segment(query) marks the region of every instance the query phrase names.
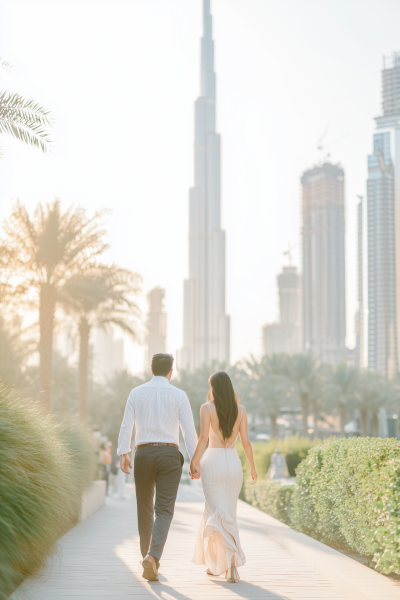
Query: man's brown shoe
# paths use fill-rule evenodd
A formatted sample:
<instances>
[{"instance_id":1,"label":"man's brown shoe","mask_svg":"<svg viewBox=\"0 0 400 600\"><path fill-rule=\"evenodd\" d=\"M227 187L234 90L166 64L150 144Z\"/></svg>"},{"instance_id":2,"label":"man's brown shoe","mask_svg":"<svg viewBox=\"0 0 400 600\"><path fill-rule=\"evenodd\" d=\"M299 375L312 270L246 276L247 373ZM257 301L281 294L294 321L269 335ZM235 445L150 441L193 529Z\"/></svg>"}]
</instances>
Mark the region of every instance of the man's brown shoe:
<instances>
[{"instance_id":1,"label":"man's brown shoe","mask_svg":"<svg viewBox=\"0 0 400 600\"><path fill-rule=\"evenodd\" d=\"M148 555L142 560L143 572L143 577L149 581L158 581L158 572L155 559L152 556Z\"/></svg>"}]
</instances>

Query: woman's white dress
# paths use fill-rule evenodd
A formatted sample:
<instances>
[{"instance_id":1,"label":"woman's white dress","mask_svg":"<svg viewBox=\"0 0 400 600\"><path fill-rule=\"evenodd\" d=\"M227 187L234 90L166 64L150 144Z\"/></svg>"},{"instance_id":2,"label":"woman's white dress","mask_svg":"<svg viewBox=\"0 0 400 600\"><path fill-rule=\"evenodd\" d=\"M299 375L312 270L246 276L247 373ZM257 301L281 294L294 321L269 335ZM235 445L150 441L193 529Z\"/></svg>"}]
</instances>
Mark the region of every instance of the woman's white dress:
<instances>
[{"instance_id":1,"label":"woman's white dress","mask_svg":"<svg viewBox=\"0 0 400 600\"><path fill-rule=\"evenodd\" d=\"M236 450L236 440L230 447L216 448L208 447L201 461L201 480L205 498L205 509L199 529L193 559L194 563L206 566L215 575L222 575L231 565L233 555L236 568L242 566L245 562L245 556L241 547L237 522L237 503L243 480L243 474L242 465ZM219 439L210 425L209 436L213 435ZM242 414L244 410L241 406Z\"/></svg>"}]
</instances>

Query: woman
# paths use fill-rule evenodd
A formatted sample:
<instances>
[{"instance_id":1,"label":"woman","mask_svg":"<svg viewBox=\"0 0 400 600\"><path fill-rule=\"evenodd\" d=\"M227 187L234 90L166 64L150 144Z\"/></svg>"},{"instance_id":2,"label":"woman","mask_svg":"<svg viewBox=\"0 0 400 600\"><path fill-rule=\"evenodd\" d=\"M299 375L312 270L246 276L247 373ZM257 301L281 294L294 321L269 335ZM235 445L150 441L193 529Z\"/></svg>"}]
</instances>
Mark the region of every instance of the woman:
<instances>
[{"instance_id":1,"label":"woman","mask_svg":"<svg viewBox=\"0 0 400 600\"><path fill-rule=\"evenodd\" d=\"M197 479L200 473L200 460L208 439L209 445L201 461L201 478L205 499L205 509L198 533L193 562L207 566L207 574L217 576L224 574L229 582L236 583L239 579L237 568L245 563L245 556L241 547L236 519L237 503L243 480L242 466L235 447L239 433L249 465L253 485L258 480L254 464L252 447L248 437L247 415L243 406L239 405L232 383L227 373L219 371L210 376L209 382L210 388L206 404L202 405L200 411L201 424L199 440L190 467L191 476Z\"/></svg>"}]
</instances>

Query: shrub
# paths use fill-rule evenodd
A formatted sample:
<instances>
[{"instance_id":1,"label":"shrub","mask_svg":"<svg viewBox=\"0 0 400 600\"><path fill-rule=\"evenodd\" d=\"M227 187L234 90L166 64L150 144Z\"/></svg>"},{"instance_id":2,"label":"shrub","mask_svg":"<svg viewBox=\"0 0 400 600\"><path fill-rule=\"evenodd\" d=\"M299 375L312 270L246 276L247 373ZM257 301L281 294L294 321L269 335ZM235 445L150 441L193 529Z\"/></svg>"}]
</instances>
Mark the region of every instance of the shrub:
<instances>
[{"instance_id":1,"label":"shrub","mask_svg":"<svg viewBox=\"0 0 400 600\"><path fill-rule=\"evenodd\" d=\"M43 565L46 558L53 551L55 543L79 518L82 491L90 486L94 475L96 463L95 448L92 436L87 430L78 424L64 425L57 424L49 415L45 415L38 404L18 397L7 388L1 387L0 392L0 527L1 534L0 551L0 599L4 600L21 582L28 575Z\"/></svg>"},{"instance_id":2,"label":"shrub","mask_svg":"<svg viewBox=\"0 0 400 600\"><path fill-rule=\"evenodd\" d=\"M274 439L268 442L261 441L252 443L255 464L259 479L265 478L270 462L270 458L276 448L280 449L282 453L286 455L286 459L289 473L290 476L294 477L298 465L307 455L310 449L316 445L322 444L320 439L312 440L303 437L295 436L291 436L285 440ZM243 449L239 441L237 448L243 467L245 480L250 478L249 466Z\"/></svg>"},{"instance_id":3,"label":"shrub","mask_svg":"<svg viewBox=\"0 0 400 600\"><path fill-rule=\"evenodd\" d=\"M294 487L293 485L287 485L281 486L280 482L260 481L255 485L252 485L248 479L244 484L241 493L241 498L253 506L283 522L290 525L290 503Z\"/></svg>"},{"instance_id":4,"label":"shrub","mask_svg":"<svg viewBox=\"0 0 400 600\"><path fill-rule=\"evenodd\" d=\"M296 483L291 502L292 527L324 542L346 547L371 558L370 566L383 573L400 573L400 443L395 439L367 438L353 438L329 441L311 450L307 458L298 466Z\"/></svg>"}]
</instances>

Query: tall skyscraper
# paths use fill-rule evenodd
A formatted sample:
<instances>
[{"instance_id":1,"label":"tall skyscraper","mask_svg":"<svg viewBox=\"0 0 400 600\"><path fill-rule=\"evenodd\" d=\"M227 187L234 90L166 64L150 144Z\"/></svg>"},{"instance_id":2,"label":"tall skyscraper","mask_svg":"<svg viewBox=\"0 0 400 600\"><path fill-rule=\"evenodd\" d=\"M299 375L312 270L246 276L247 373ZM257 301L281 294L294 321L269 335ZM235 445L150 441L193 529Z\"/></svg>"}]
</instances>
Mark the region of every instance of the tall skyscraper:
<instances>
[{"instance_id":1,"label":"tall skyscraper","mask_svg":"<svg viewBox=\"0 0 400 600\"><path fill-rule=\"evenodd\" d=\"M357 296L358 306L356 316L356 338L355 361L355 366L360 369L365 368L364 351L364 302L363 279L363 200L361 196L357 209Z\"/></svg>"},{"instance_id":2,"label":"tall skyscraper","mask_svg":"<svg viewBox=\"0 0 400 600\"><path fill-rule=\"evenodd\" d=\"M367 205L368 233L368 368L379 371L390 377L397 371L398 363L399 332L397 325L397 316L400 312L400 51L389 57L383 57L382 84L382 105L383 115L376 119L377 131L373 137L373 152L368 158Z\"/></svg>"},{"instance_id":3,"label":"tall skyscraper","mask_svg":"<svg viewBox=\"0 0 400 600\"><path fill-rule=\"evenodd\" d=\"M345 215L344 192L344 170L339 166L327 162L305 172L301 178L302 188L302 222L303 267L303 342L305 351L310 351L325 362L334 363L345 358L346 317L345 312Z\"/></svg>"},{"instance_id":4,"label":"tall skyscraper","mask_svg":"<svg viewBox=\"0 0 400 600\"><path fill-rule=\"evenodd\" d=\"M295 266L290 265L283 267L283 271L277 276L279 294L280 314L280 323L287 325L297 325L300 330L301 318L301 276L298 272Z\"/></svg>"},{"instance_id":5,"label":"tall skyscraper","mask_svg":"<svg viewBox=\"0 0 400 600\"><path fill-rule=\"evenodd\" d=\"M216 76L214 70L214 43L212 37L212 17L210 13L210 0L203 0L203 22L204 32L201 42L201 75L200 82L201 94L195 103L194 183L189 194L189 277L184 283L184 304L183 347L180 353L178 362L180 368L193 369L213 361L230 363L230 317L226 314L225 287L225 233L221 228L221 215L220 136L216 131Z\"/></svg>"},{"instance_id":6,"label":"tall skyscraper","mask_svg":"<svg viewBox=\"0 0 400 600\"><path fill-rule=\"evenodd\" d=\"M90 342L91 348L91 352L92 374L94 381L104 384L114 376L118 372L124 368L124 342L123 338L115 338L113 331L110 327L95 327L92 329Z\"/></svg>"},{"instance_id":7,"label":"tall skyscraper","mask_svg":"<svg viewBox=\"0 0 400 600\"><path fill-rule=\"evenodd\" d=\"M166 333L167 315L164 306L165 290L160 287L155 287L147 294L148 310L146 326L147 330L146 342L145 363L144 367L147 372L150 368L151 358L153 354L166 352Z\"/></svg>"},{"instance_id":8,"label":"tall skyscraper","mask_svg":"<svg viewBox=\"0 0 400 600\"><path fill-rule=\"evenodd\" d=\"M301 276L297 271L296 266L286 266L277 278L279 295L280 317L280 322L268 324L263 327L263 333L264 353L268 354L285 352L290 354L300 352L302 348L301 333Z\"/></svg>"}]
</instances>

